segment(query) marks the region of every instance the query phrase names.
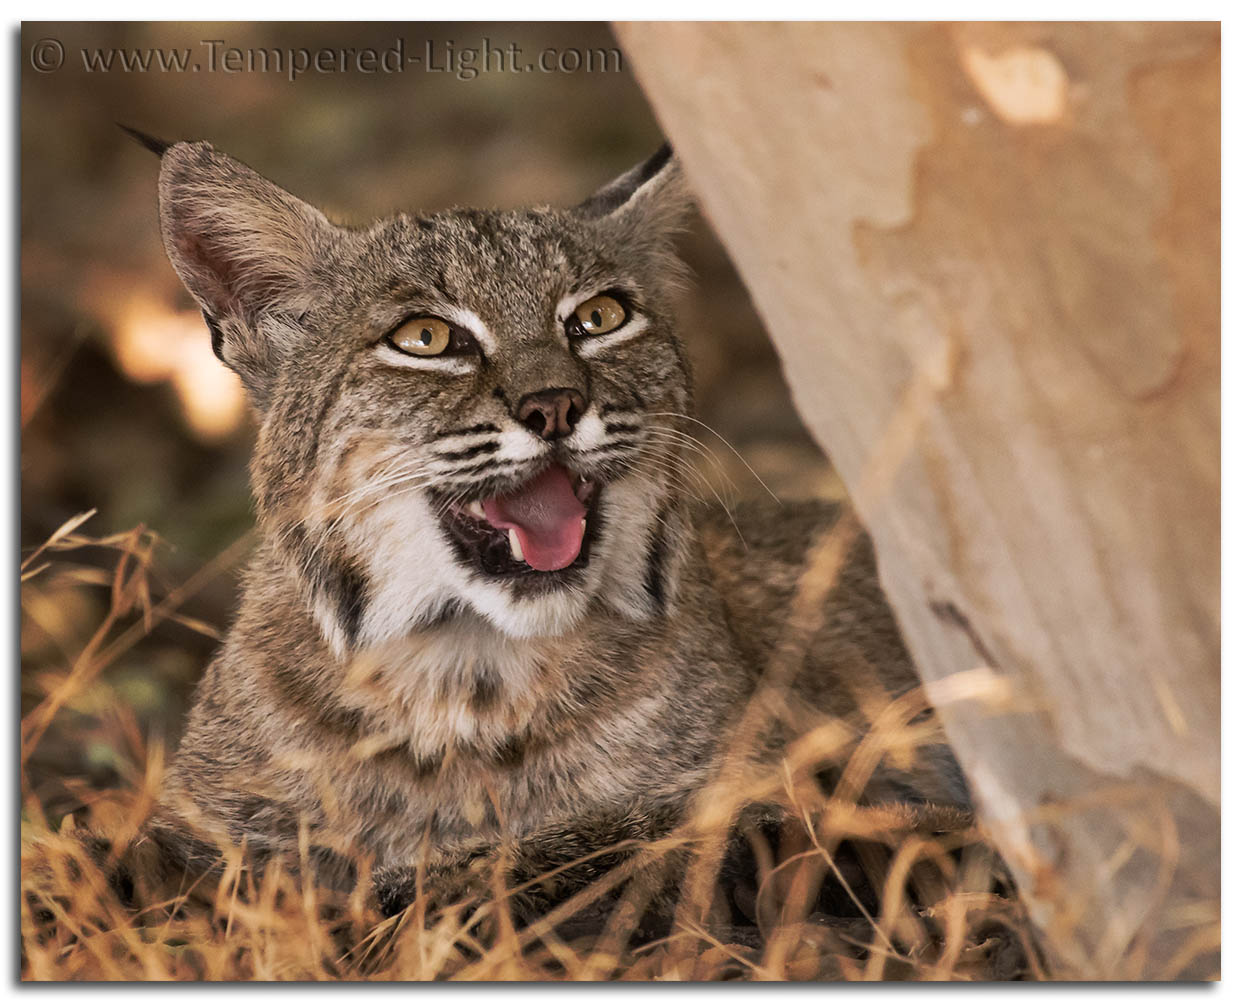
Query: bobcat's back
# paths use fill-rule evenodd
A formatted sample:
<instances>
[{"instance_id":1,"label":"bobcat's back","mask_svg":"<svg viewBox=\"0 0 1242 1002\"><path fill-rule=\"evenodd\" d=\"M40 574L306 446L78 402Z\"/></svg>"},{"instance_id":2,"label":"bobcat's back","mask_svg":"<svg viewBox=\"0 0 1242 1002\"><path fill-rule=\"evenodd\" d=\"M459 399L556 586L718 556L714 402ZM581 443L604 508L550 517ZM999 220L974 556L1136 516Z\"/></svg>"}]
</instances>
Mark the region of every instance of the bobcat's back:
<instances>
[{"instance_id":1,"label":"bobcat's back","mask_svg":"<svg viewBox=\"0 0 1242 1002\"><path fill-rule=\"evenodd\" d=\"M918 687L920 680L881 587L871 542L844 505L826 501L777 501L757 497L735 507L729 516L716 509L701 521L701 532L707 566L724 605L732 637L748 670L761 680L776 678L790 696L815 713L854 723L860 730L893 699ZM962 773L946 744L934 744L920 750L920 760L910 769L878 776L873 792L969 807L969 798Z\"/></svg>"}]
</instances>

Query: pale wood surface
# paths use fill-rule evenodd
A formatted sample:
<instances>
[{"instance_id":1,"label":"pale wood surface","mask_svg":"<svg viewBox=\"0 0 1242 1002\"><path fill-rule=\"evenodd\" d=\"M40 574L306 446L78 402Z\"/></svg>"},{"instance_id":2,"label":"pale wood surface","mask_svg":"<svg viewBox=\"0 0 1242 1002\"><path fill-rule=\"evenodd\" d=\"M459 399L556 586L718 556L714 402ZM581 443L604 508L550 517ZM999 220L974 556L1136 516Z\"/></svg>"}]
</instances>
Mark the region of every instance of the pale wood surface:
<instances>
[{"instance_id":1,"label":"pale wood surface","mask_svg":"<svg viewBox=\"0 0 1242 1002\"><path fill-rule=\"evenodd\" d=\"M1219 28L1209 25L1049 25L687 24L619 24L616 30L713 226L729 250L781 355L797 408L842 475L877 546L883 579L977 795L985 821L1017 873L1061 973L1087 977L1211 975L1213 960L1182 968L1176 951L1197 936L1209 946L1219 897L1220 697L1220 289ZM956 699L969 684L936 682L982 667L965 681L994 699Z\"/></svg>"}]
</instances>

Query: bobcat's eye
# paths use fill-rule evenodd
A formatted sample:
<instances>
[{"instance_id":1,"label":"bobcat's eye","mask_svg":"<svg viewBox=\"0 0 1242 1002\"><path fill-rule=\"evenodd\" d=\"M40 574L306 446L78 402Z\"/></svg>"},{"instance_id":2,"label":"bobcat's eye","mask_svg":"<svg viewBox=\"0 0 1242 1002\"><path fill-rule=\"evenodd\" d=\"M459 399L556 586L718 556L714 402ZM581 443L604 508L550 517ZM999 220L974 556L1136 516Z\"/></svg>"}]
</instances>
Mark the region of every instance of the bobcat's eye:
<instances>
[{"instance_id":1,"label":"bobcat's eye","mask_svg":"<svg viewBox=\"0 0 1242 1002\"><path fill-rule=\"evenodd\" d=\"M585 336L609 333L618 329L628 321L629 315L624 305L611 295L597 295L579 305L568 321L569 333L579 336Z\"/></svg>"},{"instance_id":2,"label":"bobcat's eye","mask_svg":"<svg viewBox=\"0 0 1242 1002\"><path fill-rule=\"evenodd\" d=\"M392 346L406 354L424 357L442 355L453 342L453 331L449 324L435 317L424 316L409 319L389 334L387 339Z\"/></svg>"}]
</instances>

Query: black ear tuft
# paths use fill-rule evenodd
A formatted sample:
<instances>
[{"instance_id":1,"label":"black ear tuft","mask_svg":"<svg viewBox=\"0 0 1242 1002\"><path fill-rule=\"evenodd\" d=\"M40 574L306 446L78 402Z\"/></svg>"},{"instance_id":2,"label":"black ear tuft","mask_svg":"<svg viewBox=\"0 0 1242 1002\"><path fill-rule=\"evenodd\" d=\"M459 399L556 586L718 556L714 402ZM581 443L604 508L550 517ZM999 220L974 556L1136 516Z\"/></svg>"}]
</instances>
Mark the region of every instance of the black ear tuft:
<instances>
[{"instance_id":1,"label":"black ear tuft","mask_svg":"<svg viewBox=\"0 0 1242 1002\"><path fill-rule=\"evenodd\" d=\"M641 188L671 166L675 168L672 146L666 141L654 154L598 191L578 206L578 210L589 217L601 217L610 214L631 200Z\"/></svg>"},{"instance_id":2,"label":"black ear tuft","mask_svg":"<svg viewBox=\"0 0 1242 1002\"><path fill-rule=\"evenodd\" d=\"M670 142L666 141L646 162L639 167L639 177L638 186L655 176L672 158L673 152Z\"/></svg>"},{"instance_id":3,"label":"black ear tuft","mask_svg":"<svg viewBox=\"0 0 1242 1002\"><path fill-rule=\"evenodd\" d=\"M118 122L117 126L132 138L147 149L161 157L174 143L163 141L143 132Z\"/></svg>"}]
</instances>

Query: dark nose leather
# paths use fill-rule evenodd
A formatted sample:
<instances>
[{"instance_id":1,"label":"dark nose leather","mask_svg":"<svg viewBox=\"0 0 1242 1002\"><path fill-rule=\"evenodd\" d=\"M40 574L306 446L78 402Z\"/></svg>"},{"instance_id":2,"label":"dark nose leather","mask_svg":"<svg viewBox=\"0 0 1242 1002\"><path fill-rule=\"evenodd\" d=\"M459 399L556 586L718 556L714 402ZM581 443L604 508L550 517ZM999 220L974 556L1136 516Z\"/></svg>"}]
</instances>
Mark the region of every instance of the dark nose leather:
<instances>
[{"instance_id":1,"label":"dark nose leather","mask_svg":"<svg viewBox=\"0 0 1242 1002\"><path fill-rule=\"evenodd\" d=\"M546 440L555 440L569 435L587 408L587 403L582 394L575 390L566 388L551 388L528 394L519 401L515 415L517 420L530 429L533 433Z\"/></svg>"}]
</instances>

